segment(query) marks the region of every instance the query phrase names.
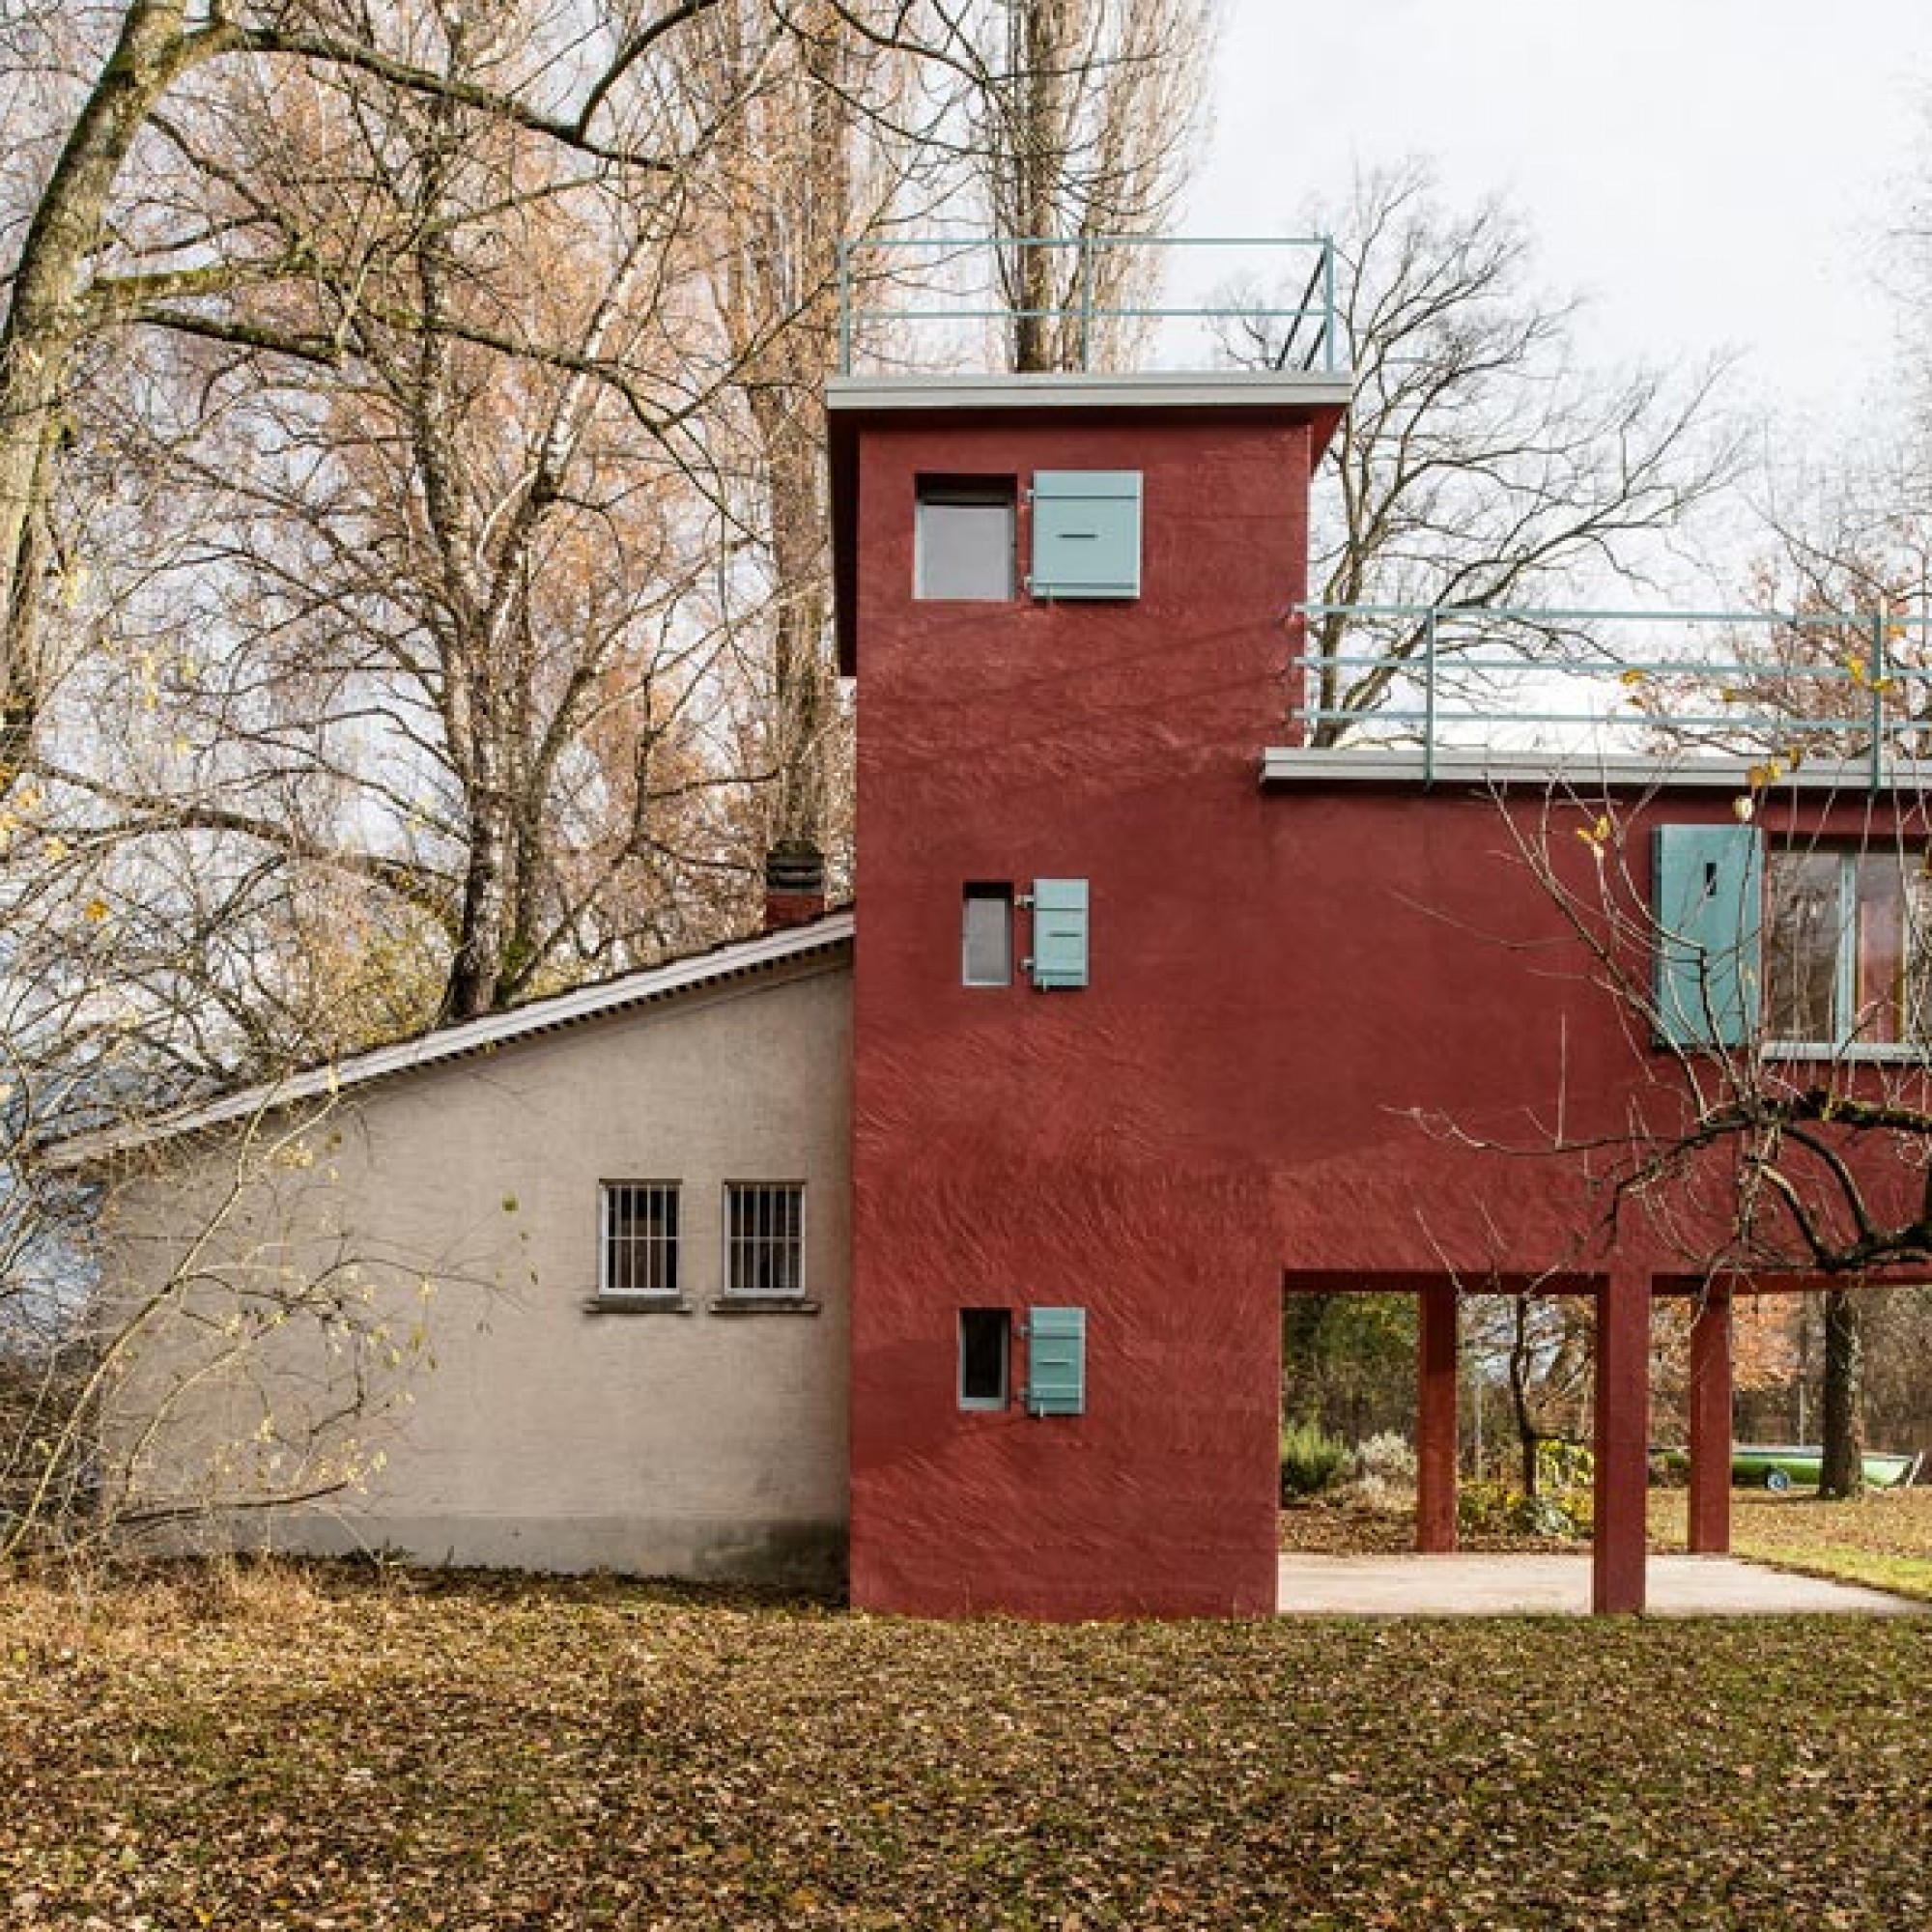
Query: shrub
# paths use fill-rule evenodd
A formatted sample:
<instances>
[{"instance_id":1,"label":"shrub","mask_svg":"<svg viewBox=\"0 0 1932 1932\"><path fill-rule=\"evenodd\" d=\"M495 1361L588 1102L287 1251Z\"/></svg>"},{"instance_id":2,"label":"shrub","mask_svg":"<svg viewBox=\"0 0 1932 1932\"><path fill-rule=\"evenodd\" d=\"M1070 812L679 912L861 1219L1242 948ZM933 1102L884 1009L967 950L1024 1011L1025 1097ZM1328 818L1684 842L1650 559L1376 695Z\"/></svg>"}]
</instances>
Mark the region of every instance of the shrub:
<instances>
[{"instance_id":1,"label":"shrub","mask_svg":"<svg viewBox=\"0 0 1932 1932\"><path fill-rule=\"evenodd\" d=\"M1417 1460L1414 1448L1406 1437L1392 1431L1374 1435L1358 1445L1354 1453L1355 1477L1366 1487L1373 1487L1378 1491L1414 1491L1417 1481Z\"/></svg>"},{"instance_id":2,"label":"shrub","mask_svg":"<svg viewBox=\"0 0 1932 1932\"><path fill-rule=\"evenodd\" d=\"M1286 1425L1280 1437L1280 1479L1282 1499L1319 1494L1334 1486L1351 1466L1352 1455L1348 1443L1329 1435L1313 1420Z\"/></svg>"},{"instance_id":3,"label":"shrub","mask_svg":"<svg viewBox=\"0 0 1932 1932\"><path fill-rule=\"evenodd\" d=\"M1478 1533L1569 1539L1588 1535L1593 1521L1594 1455L1587 1446L1557 1440L1540 1441L1537 1452L1539 1493L1529 1497L1506 1482L1495 1480L1468 1482L1459 1488L1458 1521L1463 1529Z\"/></svg>"}]
</instances>

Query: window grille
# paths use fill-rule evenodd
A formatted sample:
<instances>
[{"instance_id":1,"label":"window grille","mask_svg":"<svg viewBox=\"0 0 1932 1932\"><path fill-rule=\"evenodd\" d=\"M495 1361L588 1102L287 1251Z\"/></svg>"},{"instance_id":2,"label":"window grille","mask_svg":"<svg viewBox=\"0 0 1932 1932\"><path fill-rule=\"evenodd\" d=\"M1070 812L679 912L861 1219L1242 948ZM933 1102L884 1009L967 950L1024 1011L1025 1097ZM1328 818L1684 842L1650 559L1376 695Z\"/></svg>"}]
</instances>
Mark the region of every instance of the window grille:
<instances>
[{"instance_id":1,"label":"window grille","mask_svg":"<svg viewBox=\"0 0 1932 1932\"><path fill-rule=\"evenodd\" d=\"M726 1184L724 1289L728 1294L800 1296L804 1292L804 1183L732 1182Z\"/></svg>"},{"instance_id":2,"label":"window grille","mask_svg":"<svg viewBox=\"0 0 1932 1932\"><path fill-rule=\"evenodd\" d=\"M609 1181L602 1183L602 1250L600 1293L610 1296L641 1295L676 1295L680 1291L679 1257L679 1189L677 1183L655 1181Z\"/></svg>"}]
</instances>

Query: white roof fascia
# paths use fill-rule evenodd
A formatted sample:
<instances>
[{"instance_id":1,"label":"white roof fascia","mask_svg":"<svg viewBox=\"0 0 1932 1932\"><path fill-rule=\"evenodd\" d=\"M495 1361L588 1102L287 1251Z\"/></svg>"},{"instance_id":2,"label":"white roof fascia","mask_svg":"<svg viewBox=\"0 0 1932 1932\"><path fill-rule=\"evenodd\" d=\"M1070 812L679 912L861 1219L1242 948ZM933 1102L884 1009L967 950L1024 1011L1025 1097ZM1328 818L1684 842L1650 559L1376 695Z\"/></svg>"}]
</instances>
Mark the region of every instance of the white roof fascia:
<instances>
[{"instance_id":1,"label":"white roof fascia","mask_svg":"<svg viewBox=\"0 0 1932 1932\"><path fill-rule=\"evenodd\" d=\"M1122 374L1062 373L833 378L826 384L826 405L832 412L934 412L1003 409L1144 409L1150 407L1195 409L1347 406L1353 392L1353 378L1347 372L1282 370L1232 370L1183 373L1151 372Z\"/></svg>"},{"instance_id":2,"label":"white roof fascia","mask_svg":"<svg viewBox=\"0 0 1932 1932\"><path fill-rule=\"evenodd\" d=\"M82 1167L118 1152L315 1098L329 1097L348 1088L434 1065L607 1014L835 950L852 941L856 917L848 911L752 939L420 1036L239 1091L153 1121L82 1134L46 1146L40 1158L55 1170Z\"/></svg>"},{"instance_id":3,"label":"white roof fascia","mask_svg":"<svg viewBox=\"0 0 1932 1932\"><path fill-rule=\"evenodd\" d=\"M1269 747L1262 753L1261 783L1270 789L1321 783L1457 785L1490 789L1528 785L1581 789L1748 792L1872 793L1871 769L1867 760L1809 761L1766 782L1765 774L1774 757L1687 756L1680 760L1658 756L1438 750L1429 761L1419 748L1345 747ZM1932 762L1889 760L1881 770L1879 791L1889 793L1932 789Z\"/></svg>"}]
</instances>

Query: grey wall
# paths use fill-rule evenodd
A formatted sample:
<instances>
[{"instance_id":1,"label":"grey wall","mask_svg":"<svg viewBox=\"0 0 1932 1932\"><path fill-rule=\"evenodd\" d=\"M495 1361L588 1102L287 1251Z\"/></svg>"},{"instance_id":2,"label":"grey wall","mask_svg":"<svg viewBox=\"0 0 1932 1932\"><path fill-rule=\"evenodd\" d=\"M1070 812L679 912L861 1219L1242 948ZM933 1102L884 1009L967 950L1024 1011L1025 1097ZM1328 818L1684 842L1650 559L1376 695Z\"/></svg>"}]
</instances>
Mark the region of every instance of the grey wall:
<instances>
[{"instance_id":1,"label":"grey wall","mask_svg":"<svg viewBox=\"0 0 1932 1932\"><path fill-rule=\"evenodd\" d=\"M284 1410L312 1420L341 1395L349 1366L312 1318L215 1363L206 1338L220 1325L182 1318L285 1267L311 1278L332 1265L386 1334L358 1359L381 1369L375 1413L337 1425L341 1464L358 1471L354 1492L260 1520L277 1547L323 1550L383 1547L427 1561L828 1584L842 1580L847 1496L850 966L819 960L801 970L606 1018L353 1092L301 1129L301 1152L231 1202L193 1286L151 1322L124 1407L133 1417L192 1362L197 1374L142 1462L156 1488L239 1477L234 1443ZM107 1222L123 1307L170 1278L237 1172L237 1128L187 1151L177 1149L116 1190ZM599 1179L679 1181L684 1312L617 1313L596 1308ZM719 1312L725 1180L804 1180L808 1313Z\"/></svg>"}]
</instances>

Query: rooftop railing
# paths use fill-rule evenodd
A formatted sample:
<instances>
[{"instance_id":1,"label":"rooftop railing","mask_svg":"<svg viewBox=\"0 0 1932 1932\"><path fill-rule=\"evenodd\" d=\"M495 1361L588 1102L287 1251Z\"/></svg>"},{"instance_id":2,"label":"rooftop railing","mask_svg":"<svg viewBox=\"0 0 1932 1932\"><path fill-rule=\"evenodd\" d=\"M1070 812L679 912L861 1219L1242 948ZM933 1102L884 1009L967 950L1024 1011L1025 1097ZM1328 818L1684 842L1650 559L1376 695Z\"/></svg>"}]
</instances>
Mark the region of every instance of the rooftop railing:
<instances>
[{"instance_id":1,"label":"rooftop railing","mask_svg":"<svg viewBox=\"0 0 1932 1932\"><path fill-rule=\"evenodd\" d=\"M1420 751L1427 780L1443 753L1532 753L1558 756L1652 758L1662 764L1699 755L1749 758L1768 779L1786 776L1809 760L1855 764L1874 791L1932 757L1932 618L1890 611L1675 611L1640 612L1581 609L1504 609L1397 603L1358 605L1309 603L1295 607L1306 633L1293 720L1301 745Z\"/></svg>"},{"instance_id":2,"label":"rooftop railing","mask_svg":"<svg viewBox=\"0 0 1932 1932\"><path fill-rule=\"evenodd\" d=\"M1008 374L1023 367L1067 373L1190 372L1244 366L1334 375L1341 371L1334 245L1325 238L973 237L927 235L842 242L838 259L840 375Z\"/></svg>"}]
</instances>

